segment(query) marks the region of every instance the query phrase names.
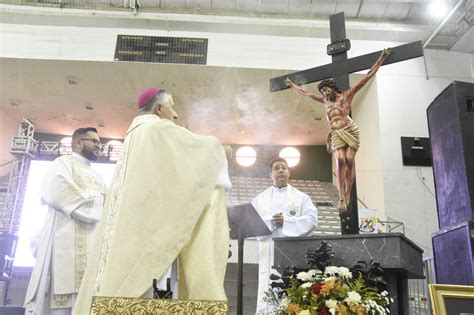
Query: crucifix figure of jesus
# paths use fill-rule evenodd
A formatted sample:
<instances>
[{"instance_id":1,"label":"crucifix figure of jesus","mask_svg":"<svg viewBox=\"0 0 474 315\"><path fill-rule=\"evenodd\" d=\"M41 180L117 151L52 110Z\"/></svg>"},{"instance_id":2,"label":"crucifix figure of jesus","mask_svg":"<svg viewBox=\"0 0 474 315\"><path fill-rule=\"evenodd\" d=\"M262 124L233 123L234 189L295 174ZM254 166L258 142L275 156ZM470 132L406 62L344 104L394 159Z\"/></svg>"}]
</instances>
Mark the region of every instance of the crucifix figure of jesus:
<instances>
[{"instance_id":1,"label":"crucifix figure of jesus","mask_svg":"<svg viewBox=\"0 0 474 315\"><path fill-rule=\"evenodd\" d=\"M328 152L332 153L336 164L337 185L339 193L339 197L338 208L341 213L346 212L355 176L355 166L354 162L355 156L360 144L359 130L356 124L350 116L351 104L354 96L376 73L386 58L391 52L390 48L384 49L375 63L364 77L353 86L341 92L333 79L328 79L324 80L318 85L318 89L321 95L315 94L304 89L287 78L285 83L300 94L316 101L324 104L326 111L326 118L330 129L327 139L327 146Z\"/></svg>"},{"instance_id":2,"label":"crucifix figure of jesus","mask_svg":"<svg viewBox=\"0 0 474 315\"><path fill-rule=\"evenodd\" d=\"M380 60L381 51L373 52L348 59L347 52L351 47L350 40L346 38L345 22L344 13L340 12L329 17L331 43L327 47L327 53L331 56L332 62L327 64L276 77L270 79L270 93L291 88L287 79L292 80L295 89L299 85L308 84L332 78L337 85L338 89L329 86L325 89L329 95L334 91L336 97L335 101L330 101L324 96L312 94L314 99L326 105L327 118L331 131L342 133L343 128L334 128L331 123L337 121L350 122L351 118L348 114L353 96L366 82L359 87L355 86L350 89L349 74L371 68L376 67L376 69L371 69L364 80L369 81L373 76L380 66L390 64L423 56L422 42L418 41L394 47L384 53L384 59ZM347 148L351 153L344 152L344 155L340 154L344 160L345 168L339 168L347 171L347 165L351 164L349 178L345 173L343 177L338 174L338 180L343 189L341 189L341 201L339 205L342 234L359 234L358 206L355 175L353 159L347 159L347 154L355 155L357 149ZM352 185L352 190L348 189ZM343 100L344 104L339 102ZM299 92L304 95L303 91Z\"/></svg>"}]
</instances>

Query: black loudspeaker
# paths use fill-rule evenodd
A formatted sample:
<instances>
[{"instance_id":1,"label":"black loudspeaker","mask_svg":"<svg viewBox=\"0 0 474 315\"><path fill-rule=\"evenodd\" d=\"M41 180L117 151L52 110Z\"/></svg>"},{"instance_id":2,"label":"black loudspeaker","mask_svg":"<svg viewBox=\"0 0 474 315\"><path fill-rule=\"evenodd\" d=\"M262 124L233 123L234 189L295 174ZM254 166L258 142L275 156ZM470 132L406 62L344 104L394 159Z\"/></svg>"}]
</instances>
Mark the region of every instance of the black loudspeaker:
<instances>
[{"instance_id":1,"label":"black loudspeaker","mask_svg":"<svg viewBox=\"0 0 474 315\"><path fill-rule=\"evenodd\" d=\"M408 166L432 166L431 149L429 138L421 137L401 137L401 143L402 153L403 165Z\"/></svg>"},{"instance_id":2,"label":"black loudspeaker","mask_svg":"<svg viewBox=\"0 0 474 315\"><path fill-rule=\"evenodd\" d=\"M473 106L474 96L474 84L455 81L446 88L430 105L427 110L428 123L431 145L439 224L440 230L454 225L473 220L474 202L474 110Z\"/></svg>"},{"instance_id":3,"label":"black loudspeaker","mask_svg":"<svg viewBox=\"0 0 474 315\"><path fill-rule=\"evenodd\" d=\"M432 240L433 250L435 254L435 267L437 283L442 284L474 285L474 222L470 221L460 225L455 226L449 229L443 229L432 235Z\"/></svg>"}]
</instances>

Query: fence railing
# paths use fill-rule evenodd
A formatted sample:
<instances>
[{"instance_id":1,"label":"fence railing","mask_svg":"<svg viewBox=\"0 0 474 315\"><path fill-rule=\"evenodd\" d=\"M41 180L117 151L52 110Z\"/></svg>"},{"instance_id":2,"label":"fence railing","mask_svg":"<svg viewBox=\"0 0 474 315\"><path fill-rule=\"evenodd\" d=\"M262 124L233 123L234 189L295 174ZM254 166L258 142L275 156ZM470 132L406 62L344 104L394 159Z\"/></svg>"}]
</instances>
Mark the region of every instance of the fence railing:
<instances>
[{"instance_id":1,"label":"fence railing","mask_svg":"<svg viewBox=\"0 0 474 315\"><path fill-rule=\"evenodd\" d=\"M377 222L381 225L386 228L387 233L400 233L405 234L405 226L403 222L387 217L387 219L385 220L381 220L377 218Z\"/></svg>"},{"instance_id":2,"label":"fence railing","mask_svg":"<svg viewBox=\"0 0 474 315\"><path fill-rule=\"evenodd\" d=\"M432 313L428 287L429 284L436 283L434 261L433 257L424 257L423 260L423 265L424 279L408 279L409 299L409 303L410 315L431 315Z\"/></svg>"}]
</instances>

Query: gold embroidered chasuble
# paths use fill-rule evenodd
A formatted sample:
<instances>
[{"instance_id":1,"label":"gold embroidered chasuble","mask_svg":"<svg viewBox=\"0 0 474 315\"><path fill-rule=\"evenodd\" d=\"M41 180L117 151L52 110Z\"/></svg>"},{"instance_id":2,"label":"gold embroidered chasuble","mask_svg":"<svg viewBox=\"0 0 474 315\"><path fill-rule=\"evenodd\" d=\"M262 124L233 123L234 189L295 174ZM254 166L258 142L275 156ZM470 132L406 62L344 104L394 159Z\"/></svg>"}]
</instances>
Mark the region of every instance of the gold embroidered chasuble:
<instances>
[{"instance_id":1,"label":"gold embroidered chasuble","mask_svg":"<svg viewBox=\"0 0 474 315\"><path fill-rule=\"evenodd\" d=\"M127 297L140 297L151 288L153 278L159 279L177 257L179 266L179 299L203 299L226 300L223 284L228 255L229 229L223 189L215 187L225 157L223 147L214 137L197 135L171 122L154 115L143 115L135 118L127 133L104 209L92 255L73 314L86 314L90 309L92 296Z\"/></svg>"},{"instance_id":2,"label":"gold embroidered chasuble","mask_svg":"<svg viewBox=\"0 0 474 315\"><path fill-rule=\"evenodd\" d=\"M103 195L106 191L106 186L101 176L92 169L88 160L81 156L73 153L73 156L62 156L56 159L46 173L41 188L41 199L49 206L44 226L41 231L35 266L32 273L25 300L26 309L33 313L39 314L43 312L42 305L49 302L51 308L71 308L73 301L71 295L77 293L81 284L96 227L103 205ZM46 292L53 293L50 301L43 300ZM51 281L47 283L49 272ZM82 213L79 218L76 213Z\"/></svg>"}]
</instances>

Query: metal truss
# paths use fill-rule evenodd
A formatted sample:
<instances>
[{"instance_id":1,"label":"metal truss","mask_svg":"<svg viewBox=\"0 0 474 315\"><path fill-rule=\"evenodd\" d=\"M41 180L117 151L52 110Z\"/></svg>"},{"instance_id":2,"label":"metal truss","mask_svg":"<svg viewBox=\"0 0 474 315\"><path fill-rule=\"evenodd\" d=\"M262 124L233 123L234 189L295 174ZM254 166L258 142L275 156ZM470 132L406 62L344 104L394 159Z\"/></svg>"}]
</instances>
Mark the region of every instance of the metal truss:
<instances>
[{"instance_id":1,"label":"metal truss","mask_svg":"<svg viewBox=\"0 0 474 315\"><path fill-rule=\"evenodd\" d=\"M50 154L59 155L60 153L60 149L62 145L60 142L56 141L40 141L38 147L38 151L36 151L40 154Z\"/></svg>"},{"instance_id":2,"label":"metal truss","mask_svg":"<svg viewBox=\"0 0 474 315\"><path fill-rule=\"evenodd\" d=\"M18 135L12 138L10 153L12 153L15 157L10 175L9 182L5 199L5 207L2 216L0 231L16 234L18 231L24 197L30 162L30 159L34 156L38 146L38 142L33 139L34 133L34 125L26 119L23 119L20 124Z\"/></svg>"}]
</instances>

